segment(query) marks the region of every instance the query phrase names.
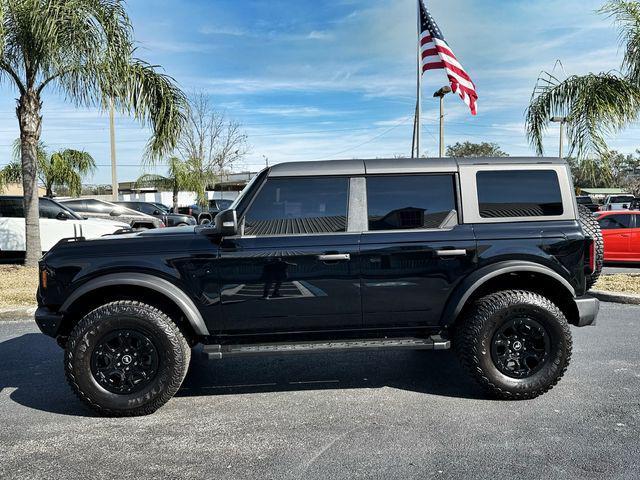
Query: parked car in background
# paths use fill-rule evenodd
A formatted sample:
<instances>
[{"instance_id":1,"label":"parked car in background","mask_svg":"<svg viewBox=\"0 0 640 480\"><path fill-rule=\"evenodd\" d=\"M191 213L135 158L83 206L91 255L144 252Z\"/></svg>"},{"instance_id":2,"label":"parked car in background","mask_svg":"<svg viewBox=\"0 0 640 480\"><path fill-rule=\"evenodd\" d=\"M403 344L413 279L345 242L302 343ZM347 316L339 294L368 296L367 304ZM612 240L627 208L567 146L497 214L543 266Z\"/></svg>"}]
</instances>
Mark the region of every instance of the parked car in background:
<instances>
[{"instance_id":1,"label":"parked car in background","mask_svg":"<svg viewBox=\"0 0 640 480\"><path fill-rule=\"evenodd\" d=\"M586 195L579 195L581 196L576 196L577 203L584 206L590 210L591 212L595 212L599 211L600 207L598 204L594 203L590 196Z\"/></svg>"},{"instance_id":2,"label":"parked car in background","mask_svg":"<svg viewBox=\"0 0 640 480\"><path fill-rule=\"evenodd\" d=\"M184 214L172 213L163 205L149 202L135 201L119 201L113 203L154 217L160 219L167 227L195 225L197 220L192 216Z\"/></svg>"},{"instance_id":3,"label":"parked car in background","mask_svg":"<svg viewBox=\"0 0 640 480\"><path fill-rule=\"evenodd\" d=\"M640 262L640 211L633 210L620 211L604 212L597 215L597 220L600 225L604 241L604 258L605 262Z\"/></svg>"},{"instance_id":4,"label":"parked car in background","mask_svg":"<svg viewBox=\"0 0 640 480\"><path fill-rule=\"evenodd\" d=\"M640 210L640 198L636 197L631 203L629 206L629 210L636 210L636 211Z\"/></svg>"},{"instance_id":5,"label":"parked car in background","mask_svg":"<svg viewBox=\"0 0 640 480\"><path fill-rule=\"evenodd\" d=\"M92 219L85 219L66 207L48 198L40 198L39 205L41 246L43 253L49 250L59 241L66 238L78 238L82 237L88 239L95 238L125 230L131 231L131 227L126 223L112 220ZM0 258L6 260L20 260L24 257L25 247L25 224L23 204L23 198L19 196L0 196Z\"/></svg>"},{"instance_id":6,"label":"parked car in background","mask_svg":"<svg viewBox=\"0 0 640 480\"><path fill-rule=\"evenodd\" d=\"M160 219L154 217L110 202L96 199L67 199L59 202L85 218L100 218L116 220L128 223L132 228L137 230L159 228L165 227L164 222Z\"/></svg>"},{"instance_id":7,"label":"parked car in background","mask_svg":"<svg viewBox=\"0 0 640 480\"><path fill-rule=\"evenodd\" d=\"M605 211L622 210L629 209L631 203L635 199L634 195L630 194L621 194L617 195L610 195L606 197L605 201L601 210Z\"/></svg>"}]
</instances>

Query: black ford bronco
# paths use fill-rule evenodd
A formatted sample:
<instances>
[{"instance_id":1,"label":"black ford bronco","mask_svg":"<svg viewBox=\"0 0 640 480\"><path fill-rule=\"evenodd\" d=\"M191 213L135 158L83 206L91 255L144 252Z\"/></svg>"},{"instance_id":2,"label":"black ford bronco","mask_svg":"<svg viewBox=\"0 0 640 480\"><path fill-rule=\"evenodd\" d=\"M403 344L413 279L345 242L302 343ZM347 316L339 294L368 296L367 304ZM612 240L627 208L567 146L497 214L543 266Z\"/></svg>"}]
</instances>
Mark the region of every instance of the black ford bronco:
<instances>
[{"instance_id":1,"label":"black ford bronco","mask_svg":"<svg viewBox=\"0 0 640 480\"><path fill-rule=\"evenodd\" d=\"M102 414L123 416L151 413L168 401L180 387L189 366L192 346L213 359L250 355L386 349L456 349L468 371L491 395L508 399L531 399L551 389L565 373L573 347L569 326L594 325L599 301L586 295L602 267L602 238L592 215L578 208L568 165L559 160L535 158L479 159L356 160L289 163L269 167L256 176L229 209L218 214L212 225L161 229L86 240L61 241L41 260L36 321L43 333L56 338L65 349L65 370L70 385L83 401Z\"/></svg>"}]
</instances>

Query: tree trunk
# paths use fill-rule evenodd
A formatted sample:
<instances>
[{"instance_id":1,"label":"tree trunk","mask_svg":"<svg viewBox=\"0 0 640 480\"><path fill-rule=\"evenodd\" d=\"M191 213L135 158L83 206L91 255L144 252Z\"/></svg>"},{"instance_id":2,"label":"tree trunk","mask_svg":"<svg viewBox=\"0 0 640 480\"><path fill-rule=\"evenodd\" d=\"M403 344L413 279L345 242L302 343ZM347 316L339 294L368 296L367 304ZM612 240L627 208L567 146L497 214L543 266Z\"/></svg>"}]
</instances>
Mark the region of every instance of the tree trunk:
<instances>
[{"instance_id":1,"label":"tree trunk","mask_svg":"<svg viewBox=\"0 0 640 480\"><path fill-rule=\"evenodd\" d=\"M20 131L22 174L23 191L24 195L23 201L26 226L25 239L26 245L25 266L36 266L42 254L40 236L38 187L37 180L37 148L41 132L41 102L37 93L32 90L28 90L18 99L17 114L20 126Z\"/></svg>"},{"instance_id":2,"label":"tree trunk","mask_svg":"<svg viewBox=\"0 0 640 480\"><path fill-rule=\"evenodd\" d=\"M173 211L174 213L178 213L178 192L179 194L178 186L178 182L176 181L174 182L173 191L173 195L172 199L173 203Z\"/></svg>"}]
</instances>

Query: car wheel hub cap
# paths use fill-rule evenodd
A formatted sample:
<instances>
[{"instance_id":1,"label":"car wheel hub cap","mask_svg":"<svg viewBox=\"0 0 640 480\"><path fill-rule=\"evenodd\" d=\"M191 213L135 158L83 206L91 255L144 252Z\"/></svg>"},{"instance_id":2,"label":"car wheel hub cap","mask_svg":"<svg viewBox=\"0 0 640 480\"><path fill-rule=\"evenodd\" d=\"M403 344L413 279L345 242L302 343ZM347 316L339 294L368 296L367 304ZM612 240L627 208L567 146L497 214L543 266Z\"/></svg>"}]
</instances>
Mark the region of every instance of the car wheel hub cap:
<instances>
[{"instance_id":1,"label":"car wheel hub cap","mask_svg":"<svg viewBox=\"0 0 640 480\"><path fill-rule=\"evenodd\" d=\"M100 386L113 393L122 394L129 394L137 392L146 387L156 376L159 364L159 358L157 350L150 337L141 331L127 329L110 332L100 339L92 353L91 360L91 373Z\"/></svg>"},{"instance_id":2,"label":"car wheel hub cap","mask_svg":"<svg viewBox=\"0 0 640 480\"><path fill-rule=\"evenodd\" d=\"M525 378L531 376L540 370L548 360L551 348L549 335L543 325L535 319L525 316L519 316L507 320L494 334L491 345L491 354L493 362L500 372L512 378Z\"/></svg>"}]
</instances>

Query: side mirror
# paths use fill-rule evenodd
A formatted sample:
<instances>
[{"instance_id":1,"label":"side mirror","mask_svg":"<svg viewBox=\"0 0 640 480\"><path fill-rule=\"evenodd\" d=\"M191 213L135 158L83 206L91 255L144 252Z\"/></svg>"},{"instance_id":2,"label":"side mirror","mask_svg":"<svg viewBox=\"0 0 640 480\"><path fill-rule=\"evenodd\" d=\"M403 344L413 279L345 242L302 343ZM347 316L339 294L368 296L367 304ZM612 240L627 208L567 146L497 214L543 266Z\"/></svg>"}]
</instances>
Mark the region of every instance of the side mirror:
<instances>
[{"instance_id":1,"label":"side mirror","mask_svg":"<svg viewBox=\"0 0 640 480\"><path fill-rule=\"evenodd\" d=\"M111 210L109 214L114 217L119 216L121 215L121 211L117 209L113 209L115 210Z\"/></svg>"},{"instance_id":2,"label":"side mirror","mask_svg":"<svg viewBox=\"0 0 640 480\"><path fill-rule=\"evenodd\" d=\"M228 209L221 212L216 216L214 220L215 228L216 233L218 233L223 236L235 236L238 232L238 226L237 215L236 211L232 209Z\"/></svg>"},{"instance_id":3,"label":"side mirror","mask_svg":"<svg viewBox=\"0 0 640 480\"><path fill-rule=\"evenodd\" d=\"M153 215L161 215L161 212L158 210L154 210L153 213Z\"/></svg>"},{"instance_id":4,"label":"side mirror","mask_svg":"<svg viewBox=\"0 0 640 480\"><path fill-rule=\"evenodd\" d=\"M68 214L66 212L62 211L61 211L56 215L56 219L59 220L68 220L69 218Z\"/></svg>"}]
</instances>

